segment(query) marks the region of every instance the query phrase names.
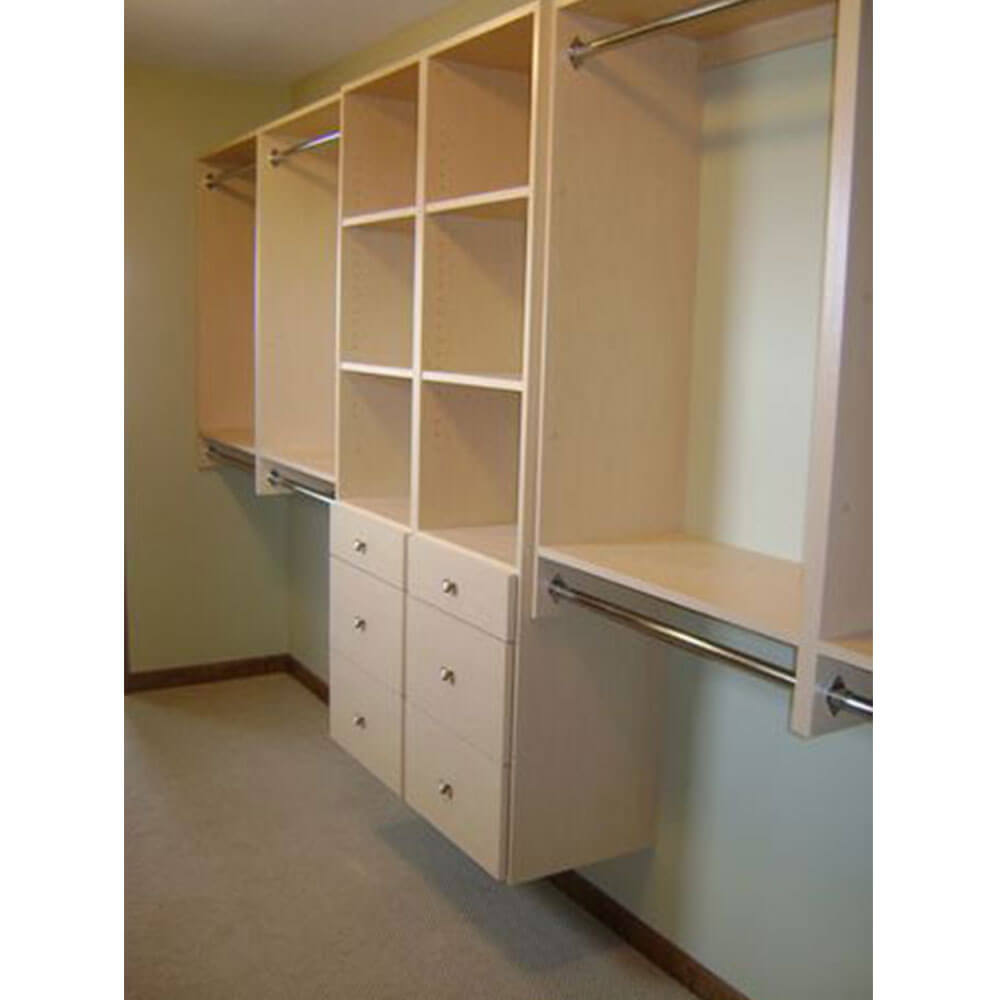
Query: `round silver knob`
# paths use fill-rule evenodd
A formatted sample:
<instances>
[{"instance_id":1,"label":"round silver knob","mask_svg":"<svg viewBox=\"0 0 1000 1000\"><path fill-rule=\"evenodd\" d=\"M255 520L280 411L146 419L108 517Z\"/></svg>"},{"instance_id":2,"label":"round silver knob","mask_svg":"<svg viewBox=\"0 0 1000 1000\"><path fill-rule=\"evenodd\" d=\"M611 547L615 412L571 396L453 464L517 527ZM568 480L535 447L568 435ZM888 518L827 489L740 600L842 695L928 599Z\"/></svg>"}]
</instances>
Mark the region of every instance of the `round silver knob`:
<instances>
[{"instance_id":1,"label":"round silver knob","mask_svg":"<svg viewBox=\"0 0 1000 1000\"><path fill-rule=\"evenodd\" d=\"M352 624L355 630L361 631L365 630L366 626L366 620L359 616L354 616Z\"/></svg>"},{"instance_id":2,"label":"round silver knob","mask_svg":"<svg viewBox=\"0 0 1000 1000\"><path fill-rule=\"evenodd\" d=\"M455 672L451 668L443 667L440 670L440 678L442 682L454 684L455 682Z\"/></svg>"},{"instance_id":3,"label":"round silver knob","mask_svg":"<svg viewBox=\"0 0 1000 1000\"><path fill-rule=\"evenodd\" d=\"M357 728L365 728L366 722L364 715L355 714L352 720L352 724Z\"/></svg>"},{"instance_id":4,"label":"round silver knob","mask_svg":"<svg viewBox=\"0 0 1000 1000\"><path fill-rule=\"evenodd\" d=\"M442 797L450 799L453 797L453 789L450 783L441 780L438 784L438 792Z\"/></svg>"},{"instance_id":5,"label":"round silver knob","mask_svg":"<svg viewBox=\"0 0 1000 1000\"><path fill-rule=\"evenodd\" d=\"M362 554L366 553L367 546L365 541L359 538L355 538L352 544L352 548L355 553Z\"/></svg>"},{"instance_id":6,"label":"round silver knob","mask_svg":"<svg viewBox=\"0 0 1000 1000\"><path fill-rule=\"evenodd\" d=\"M444 594L453 596L457 594L458 588L457 583L449 578L442 579L442 590Z\"/></svg>"}]
</instances>

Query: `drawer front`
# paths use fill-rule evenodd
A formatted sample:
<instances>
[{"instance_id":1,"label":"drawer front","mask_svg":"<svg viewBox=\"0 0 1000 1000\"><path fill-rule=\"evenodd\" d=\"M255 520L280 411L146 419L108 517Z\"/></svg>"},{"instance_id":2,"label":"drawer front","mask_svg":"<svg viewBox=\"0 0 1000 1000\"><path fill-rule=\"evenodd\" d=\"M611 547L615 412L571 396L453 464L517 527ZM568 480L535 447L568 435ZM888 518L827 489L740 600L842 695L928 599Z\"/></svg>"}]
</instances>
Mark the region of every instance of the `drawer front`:
<instances>
[{"instance_id":1,"label":"drawer front","mask_svg":"<svg viewBox=\"0 0 1000 1000\"><path fill-rule=\"evenodd\" d=\"M466 553L424 535L415 534L409 537L408 590L416 596L478 627L503 640L514 639L516 573L502 564Z\"/></svg>"},{"instance_id":2,"label":"drawer front","mask_svg":"<svg viewBox=\"0 0 1000 1000\"><path fill-rule=\"evenodd\" d=\"M335 558L331 562L330 591L330 649L351 660L397 691L402 690L404 593L400 590Z\"/></svg>"},{"instance_id":3,"label":"drawer front","mask_svg":"<svg viewBox=\"0 0 1000 1000\"><path fill-rule=\"evenodd\" d=\"M407 701L405 712L406 759L404 777L407 803L493 876L501 880L505 873L505 841L507 769L490 760L433 721L417 707Z\"/></svg>"},{"instance_id":4,"label":"drawer front","mask_svg":"<svg viewBox=\"0 0 1000 1000\"><path fill-rule=\"evenodd\" d=\"M408 597L406 620L406 696L442 725L479 749L499 765L508 759L507 721L513 646L439 611L412 597Z\"/></svg>"},{"instance_id":5,"label":"drawer front","mask_svg":"<svg viewBox=\"0 0 1000 1000\"><path fill-rule=\"evenodd\" d=\"M331 506L330 537L331 554L400 588L405 587L405 542L408 532L404 528L396 526L387 521L338 503Z\"/></svg>"},{"instance_id":6,"label":"drawer front","mask_svg":"<svg viewBox=\"0 0 1000 1000\"><path fill-rule=\"evenodd\" d=\"M399 694L360 671L334 661L330 673L330 735L337 743L397 794L401 794L402 762L402 699Z\"/></svg>"}]
</instances>

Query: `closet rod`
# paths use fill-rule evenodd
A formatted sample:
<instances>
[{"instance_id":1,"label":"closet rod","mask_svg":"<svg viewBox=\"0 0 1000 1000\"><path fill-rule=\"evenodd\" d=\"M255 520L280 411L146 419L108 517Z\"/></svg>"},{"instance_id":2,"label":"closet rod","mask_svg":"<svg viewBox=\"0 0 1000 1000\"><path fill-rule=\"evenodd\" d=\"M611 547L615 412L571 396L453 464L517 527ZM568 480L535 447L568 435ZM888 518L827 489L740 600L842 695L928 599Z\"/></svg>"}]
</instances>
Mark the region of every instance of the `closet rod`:
<instances>
[{"instance_id":1,"label":"closet rod","mask_svg":"<svg viewBox=\"0 0 1000 1000\"><path fill-rule=\"evenodd\" d=\"M660 30L750 2L752 0L709 0L709 1L665 16L658 19L584 42L578 37L574 38L567 50L567 55L574 68L579 68L586 59L599 52L636 39Z\"/></svg>"},{"instance_id":2,"label":"closet rod","mask_svg":"<svg viewBox=\"0 0 1000 1000\"><path fill-rule=\"evenodd\" d=\"M230 168L219 173L211 173L207 174L204 180L204 187L209 191L213 190L229 179L254 170L256 165L253 160L247 163L236 167Z\"/></svg>"},{"instance_id":3,"label":"closet rod","mask_svg":"<svg viewBox=\"0 0 1000 1000\"><path fill-rule=\"evenodd\" d=\"M326 493L310 488L283 475L277 469L272 469L267 477L268 484L273 487L282 487L317 501L331 505L336 501L335 493Z\"/></svg>"},{"instance_id":4,"label":"closet rod","mask_svg":"<svg viewBox=\"0 0 1000 1000\"><path fill-rule=\"evenodd\" d=\"M342 137L339 129L304 140L280 150L275 149L270 152L268 159L271 167L277 167L288 158L303 152L321 147L337 141Z\"/></svg>"},{"instance_id":5,"label":"closet rod","mask_svg":"<svg viewBox=\"0 0 1000 1000\"><path fill-rule=\"evenodd\" d=\"M209 443L206 448L207 454L213 459L245 470L253 473L255 469L255 463L251 460L222 450L213 444Z\"/></svg>"},{"instance_id":6,"label":"closet rod","mask_svg":"<svg viewBox=\"0 0 1000 1000\"><path fill-rule=\"evenodd\" d=\"M694 654L708 656L727 664L787 686L794 686L797 680L794 671L677 629L613 603L583 592L569 586L557 575L549 581L548 592L555 601L566 600L597 612L611 619L664 642ZM850 691L838 676L826 694L827 706L834 716L843 708L873 717L873 702Z\"/></svg>"}]
</instances>

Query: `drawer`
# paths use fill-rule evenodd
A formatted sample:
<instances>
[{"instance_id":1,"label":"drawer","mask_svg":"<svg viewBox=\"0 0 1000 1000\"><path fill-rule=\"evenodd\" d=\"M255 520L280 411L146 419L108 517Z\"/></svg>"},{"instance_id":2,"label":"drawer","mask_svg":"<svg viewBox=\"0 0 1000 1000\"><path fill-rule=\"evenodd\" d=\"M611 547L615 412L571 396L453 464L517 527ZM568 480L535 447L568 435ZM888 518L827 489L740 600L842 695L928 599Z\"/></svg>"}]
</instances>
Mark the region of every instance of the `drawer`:
<instances>
[{"instance_id":1,"label":"drawer","mask_svg":"<svg viewBox=\"0 0 1000 1000\"><path fill-rule=\"evenodd\" d=\"M330 673L330 700L329 713L331 738L397 794L401 794L402 760L402 699L399 694L360 671L338 663L334 658Z\"/></svg>"},{"instance_id":2,"label":"drawer","mask_svg":"<svg viewBox=\"0 0 1000 1000\"><path fill-rule=\"evenodd\" d=\"M405 712L406 753L404 767L405 796L406 802L493 876L501 880L505 873L505 841L507 769L489 759L434 722L420 709L407 700Z\"/></svg>"},{"instance_id":3,"label":"drawer","mask_svg":"<svg viewBox=\"0 0 1000 1000\"><path fill-rule=\"evenodd\" d=\"M406 696L438 722L480 750L497 763L506 763L508 750L507 725L513 646L408 596L406 619Z\"/></svg>"},{"instance_id":4,"label":"drawer","mask_svg":"<svg viewBox=\"0 0 1000 1000\"><path fill-rule=\"evenodd\" d=\"M408 572L408 590L416 596L504 640L514 639L516 572L498 562L477 556L422 534L414 534L409 537Z\"/></svg>"},{"instance_id":5,"label":"drawer","mask_svg":"<svg viewBox=\"0 0 1000 1000\"><path fill-rule=\"evenodd\" d=\"M402 591L333 557L330 572L330 648L348 658L397 691L402 689L404 595Z\"/></svg>"},{"instance_id":6,"label":"drawer","mask_svg":"<svg viewBox=\"0 0 1000 1000\"><path fill-rule=\"evenodd\" d=\"M337 502L331 506L330 537L331 554L400 588L405 587L405 541L408 530L389 521Z\"/></svg>"}]
</instances>

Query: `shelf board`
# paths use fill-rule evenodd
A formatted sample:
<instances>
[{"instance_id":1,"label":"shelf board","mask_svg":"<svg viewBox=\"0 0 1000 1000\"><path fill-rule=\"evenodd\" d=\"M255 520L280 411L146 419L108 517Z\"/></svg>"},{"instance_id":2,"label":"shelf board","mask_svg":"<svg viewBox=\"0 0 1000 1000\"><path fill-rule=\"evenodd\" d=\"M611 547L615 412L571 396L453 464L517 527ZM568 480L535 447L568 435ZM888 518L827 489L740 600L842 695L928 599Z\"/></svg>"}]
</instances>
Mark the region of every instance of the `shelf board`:
<instances>
[{"instance_id":1,"label":"shelf board","mask_svg":"<svg viewBox=\"0 0 1000 1000\"><path fill-rule=\"evenodd\" d=\"M410 502L408 497L349 497L342 500L345 506L353 507L387 520L408 529L410 525Z\"/></svg>"},{"instance_id":2,"label":"shelf board","mask_svg":"<svg viewBox=\"0 0 1000 1000\"><path fill-rule=\"evenodd\" d=\"M262 459L287 470L296 471L332 486L336 483L332 457L317 453L288 449L284 449L280 455L277 451L271 450L260 453Z\"/></svg>"},{"instance_id":3,"label":"shelf board","mask_svg":"<svg viewBox=\"0 0 1000 1000\"><path fill-rule=\"evenodd\" d=\"M219 428L217 429L205 430L201 432L201 436L204 440L214 442L225 447L253 457L256 453L255 448L254 433L252 429L238 428Z\"/></svg>"},{"instance_id":4,"label":"shelf board","mask_svg":"<svg viewBox=\"0 0 1000 1000\"><path fill-rule=\"evenodd\" d=\"M387 225L393 223L406 222L414 220L416 215L416 209L414 205L394 208L379 211L346 216L342 220L342 227L347 228L365 226Z\"/></svg>"},{"instance_id":5,"label":"shelf board","mask_svg":"<svg viewBox=\"0 0 1000 1000\"><path fill-rule=\"evenodd\" d=\"M453 372L447 371L423 371L422 376L423 381L432 383L447 384L514 392L521 392L523 388L523 382L520 378L503 375L491 375Z\"/></svg>"},{"instance_id":6,"label":"shelf board","mask_svg":"<svg viewBox=\"0 0 1000 1000\"><path fill-rule=\"evenodd\" d=\"M818 645L818 651L820 655L826 656L870 672L873 668L873 633L859 634L820 641Z\"/></svg>"},{"instance_id":7,"label":"shelf board","mask_svg":"<svg viewBox=\"0 0 1000 1000\"><path fill-rule=\"evenodd\" d=\"M349 361L342 361L339 366L341 371L358 374L371 375L405 380L413 378L413 369L393 366L380 365Z\"/></svg>"},{"instance_id":8,"label":"shelf board","mask_svg":"<svg viewBox=\"0 0 1000 1000\"><path fill-rule=\"evenodd\" d=\"M802 565L699 538L680 534L651 539L616 543L590 543L539 547L539 556L632 589L793 645L799 644L801 629Z\"/></svg>"},{"instance_id":9,"label":"shelf board","mask_svg":"<svg viewBox=\"0 0 1000 1000\"><path fill-rule=\"evenodd\" d=\"M422 530L423 534L473 552L504 564L512 569L517 567L517 524L495 524L488 525L442 529Z\"/></svg>"},{"instance_id":10,"label":"shelf board","mask_svg":"<svg viewBox=\"0 0 1000 1000\"><path fill-rule=\"evenodd\" d=\"M523 216L524 206L517 203L526 201L530 194L530 185L519 186L429 202L426 206L427 214L438 214L452 212L461 212L483 218L518 218Z\"/></svg>"}]
</instances>

